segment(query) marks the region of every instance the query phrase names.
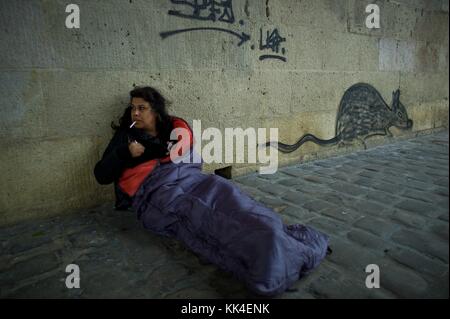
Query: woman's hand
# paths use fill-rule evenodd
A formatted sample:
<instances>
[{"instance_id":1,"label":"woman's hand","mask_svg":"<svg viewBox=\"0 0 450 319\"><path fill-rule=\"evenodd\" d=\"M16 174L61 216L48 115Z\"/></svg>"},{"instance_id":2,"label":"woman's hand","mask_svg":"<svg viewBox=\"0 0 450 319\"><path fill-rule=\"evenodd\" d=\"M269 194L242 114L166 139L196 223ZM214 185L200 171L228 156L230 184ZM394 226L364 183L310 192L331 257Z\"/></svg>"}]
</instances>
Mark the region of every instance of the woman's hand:
<instances>
[{"instance_id":1,"label":"woman's hand","mask_svg":"<svg viewBox=\"0 0 450 319\"><path fill-rule=\"evenodd\" d=\"M136 141L131 141L128 146L130 153L133 158L141 156L144 152L145 151L145 147L141 144Z\"/></svg>"}]
</instances>

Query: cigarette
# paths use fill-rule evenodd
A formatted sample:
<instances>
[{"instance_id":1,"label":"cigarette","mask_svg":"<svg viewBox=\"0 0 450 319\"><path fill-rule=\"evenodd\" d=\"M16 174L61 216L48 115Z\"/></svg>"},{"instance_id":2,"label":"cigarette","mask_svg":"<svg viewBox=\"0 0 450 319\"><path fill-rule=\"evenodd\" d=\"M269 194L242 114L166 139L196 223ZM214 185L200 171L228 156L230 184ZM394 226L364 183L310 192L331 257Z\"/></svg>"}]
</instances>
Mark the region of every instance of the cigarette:
<instances>
[{"instance_id":1,"label":"cigarette","mask_svg":"<svg viewBox=\"0 0 450 319\"><path fill-rule=\"evenodd\" d=\"M136 121L135 121L130 125L130 129L131 128L135 125Z\"/></svg>"}]
</instances>

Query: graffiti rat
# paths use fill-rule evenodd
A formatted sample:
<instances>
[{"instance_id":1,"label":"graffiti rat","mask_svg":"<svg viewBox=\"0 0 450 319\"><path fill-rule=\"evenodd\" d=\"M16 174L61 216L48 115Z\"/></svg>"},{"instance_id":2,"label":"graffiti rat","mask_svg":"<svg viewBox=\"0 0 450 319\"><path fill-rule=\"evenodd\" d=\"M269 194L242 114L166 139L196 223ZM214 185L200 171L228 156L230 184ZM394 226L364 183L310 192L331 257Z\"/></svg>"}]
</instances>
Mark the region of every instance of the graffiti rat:
<instances>
[{"instance_id":1,"label":"graffiti rat","mask_svg":"<svg viewBox=\"0 0 450 319\"><path fill-rule=\"evenodd\" d=\"M365 140L371 136L380 135L392 137L392 133L388 129L393 126L402 129L412 129L413 121L409 119L405 107L400 101L400 89L393 92L392 104L390 108L380 94L373 86L365 83L357 83L347 89L342 98L340 103L336 121L336 126L335 137L327 140L321 139L311 134L305 134L294 144L290 145L279 142L270 141L262 146L271 146L276 148L283 153L290 153L296 150L305 143L310 141L319 145L337 145L341 146L356 139L363 143L365 150L367 147Z\"/></svg>"}]
</instances>

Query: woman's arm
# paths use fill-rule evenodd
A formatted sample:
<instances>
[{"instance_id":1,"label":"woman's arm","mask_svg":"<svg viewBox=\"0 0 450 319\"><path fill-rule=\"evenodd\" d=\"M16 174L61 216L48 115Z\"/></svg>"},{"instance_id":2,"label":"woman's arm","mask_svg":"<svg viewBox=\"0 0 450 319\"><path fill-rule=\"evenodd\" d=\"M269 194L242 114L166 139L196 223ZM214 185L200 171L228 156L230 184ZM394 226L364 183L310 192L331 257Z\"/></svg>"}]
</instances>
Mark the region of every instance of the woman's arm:
<instances>
[{"instance_id":1,"label":"woman's arm","mask_svg":"<svg viewBox=\"0 0 450 319\"><path fill-rule=\"evenodd\" d=\"M183 139L183 135L178 135L177 140L170 140L175 143L171 147L171 152L173 150L175 153L178 149L178 154L173 153L174 158L179 157L185 155L185 153L182 154L183 150L185 152L190 150L192 148L194 140L193 139L193 134L192 130L189 125L184 119L173 116L172 118L173 122L173 129L184 129L188 134L188 136L185 135ZM161 163L166 163L172 160L170 155L161 159Z\"/></svg>"},{"instance_id":2,"label":"woman's arm","mask_svg":"<svg viewBox=\"0 0 450 319\"><path fill-rule=\"evenodd\" d=\"M123 171L125 167L126 162L132 158L128 145L128 137L125 131L117 131L114 136L110 142L103 155L101 160L97 163L94 169L94 174L98 183L103 185L112 183L119 178Z\"/></svg>"}]
</instances>

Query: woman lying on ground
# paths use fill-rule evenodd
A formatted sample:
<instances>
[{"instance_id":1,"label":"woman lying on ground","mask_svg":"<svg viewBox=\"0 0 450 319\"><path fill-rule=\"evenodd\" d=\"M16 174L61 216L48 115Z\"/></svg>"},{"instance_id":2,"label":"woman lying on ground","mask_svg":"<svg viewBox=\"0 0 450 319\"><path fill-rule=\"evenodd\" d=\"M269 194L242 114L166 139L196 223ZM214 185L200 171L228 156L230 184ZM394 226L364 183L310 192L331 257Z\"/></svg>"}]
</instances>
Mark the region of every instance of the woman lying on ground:
<instances>
[{"instance_id":1,"label":"woman lying on ground","mask_svg":"<svg viewBox=\"0 0 450 319\"><path fill-rule=\"evenodd\" d=\"M99 162L95 166L94 174L100 184L115 183L116 209L133 209L145 228L158 234L178 239L202 259L206 260L231 273L239 280L243 281L250 290L259 295L272 296L283 292L305 274L317 266L326 255L328 243L328 236L305 225L285 225L277 213L254 200L240 190L238 186L223 178L212 174L206 174L201 171L201 163L186 163L171 160L169 154L171 142L183 144L189 152L176 154L181 157L193 155L193 141L192 132L187 122L180 118L168 115L164 97L152 87L141 87L130 91L130 105L126 108L113 137ZM187 129L190 138L171 141L170 136L172 129Z\"/></svg>"}]
</instances>

